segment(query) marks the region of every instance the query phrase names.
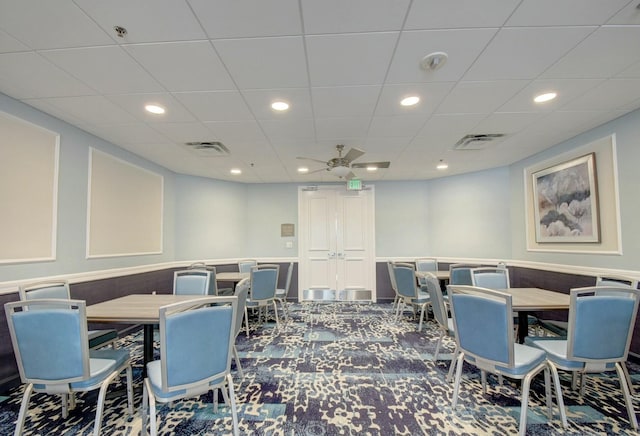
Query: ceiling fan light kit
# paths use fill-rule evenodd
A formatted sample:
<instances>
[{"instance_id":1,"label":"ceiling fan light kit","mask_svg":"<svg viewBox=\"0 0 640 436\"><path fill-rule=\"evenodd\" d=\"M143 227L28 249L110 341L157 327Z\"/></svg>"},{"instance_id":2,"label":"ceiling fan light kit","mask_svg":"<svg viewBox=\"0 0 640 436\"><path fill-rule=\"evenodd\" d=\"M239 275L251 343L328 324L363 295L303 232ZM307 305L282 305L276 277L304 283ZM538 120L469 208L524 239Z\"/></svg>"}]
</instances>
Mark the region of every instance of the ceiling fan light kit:
<instances>
[{"instance_id":1,"label":"ceiling fan light kit","mask_svg":"<svg viewBox=\"0 0 640 436\"><path fill-rule=\"evenodd\" d=\"M309 160L325 164L327 168L322 168L314 171L310 171L306 174L311 174L325 170L342 179L349 180L357 176L351 170L355 168L366 168L370 167L381 168L389 168L391 162L368 162L354 163L352 162L366 153L364 151L354 147L349 149L345 156L342 155L344 148L344 144L337 144L336 149L339 156L332 158L325 162L317 159L304 157L298 157L297 159Z\"/></svg>"}]
</instances>

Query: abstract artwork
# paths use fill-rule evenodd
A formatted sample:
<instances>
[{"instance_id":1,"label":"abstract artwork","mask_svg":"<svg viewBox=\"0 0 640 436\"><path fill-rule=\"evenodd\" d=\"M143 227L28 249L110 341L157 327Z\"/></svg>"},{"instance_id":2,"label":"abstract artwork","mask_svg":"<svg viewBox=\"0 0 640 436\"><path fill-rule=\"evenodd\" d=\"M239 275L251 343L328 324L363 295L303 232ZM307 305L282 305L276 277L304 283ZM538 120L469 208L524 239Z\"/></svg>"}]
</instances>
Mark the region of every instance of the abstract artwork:
<instances>
[{"instance_id":1,"label":"abstract artwork","mask_svg":"<svg viewBox=\"0 0 640 436\"><path fill-rule=\"evenodd\" d=\"M566 243L586 242L591 243L600 241L599 229L595 154L591 153L533 173L533 184L536 242L541 243L555 242Z\"/></svg>"}]
</instances>

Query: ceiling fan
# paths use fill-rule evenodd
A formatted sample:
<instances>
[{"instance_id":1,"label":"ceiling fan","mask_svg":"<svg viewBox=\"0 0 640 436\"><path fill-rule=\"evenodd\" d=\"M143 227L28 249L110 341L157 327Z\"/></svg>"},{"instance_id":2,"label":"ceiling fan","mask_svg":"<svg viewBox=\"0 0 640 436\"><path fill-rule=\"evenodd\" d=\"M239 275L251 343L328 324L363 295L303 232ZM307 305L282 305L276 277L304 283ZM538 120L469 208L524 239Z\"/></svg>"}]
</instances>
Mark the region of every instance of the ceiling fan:
<instances>
[{"instance_id":1,"label":"ceiling fan","mask_svg":"<svg viewBox=\"0 0 640 436\"><path fill-rule=\"evenodd\" d=\"M326 162L318 159L303 157L297 157L297 159L308 160L321 163L326 165L326 168L323 168L309 172L308 174L315 173L321 171L328 171L340 178L344 178L348 180L354 178L355 174L350 170L357 168L366 168L370 167L381 168L389 168L390 162L386 161L382 162L369 162L351 163L355 160L362 156L365 152L357 148L350 148L346 155L342 156L344 148L344 144L340 144L336 145L338 156L330 159Z\"/></svg>"}]
</instances>

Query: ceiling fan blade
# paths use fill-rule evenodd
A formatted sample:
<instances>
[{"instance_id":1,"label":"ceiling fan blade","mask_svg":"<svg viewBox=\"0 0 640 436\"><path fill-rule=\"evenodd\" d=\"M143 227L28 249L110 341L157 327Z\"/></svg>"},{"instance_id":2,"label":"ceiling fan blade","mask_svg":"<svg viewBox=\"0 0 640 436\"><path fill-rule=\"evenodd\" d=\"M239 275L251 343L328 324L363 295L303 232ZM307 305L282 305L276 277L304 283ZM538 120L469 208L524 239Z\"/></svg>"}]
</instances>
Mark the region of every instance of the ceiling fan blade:
<instances>
[{"instance_id":1,"label":"ceiling fan blade","mask_svg":"<svg viewBox=\"0 0 640 436\"><path fill-rule=\"evenodd\" d=\"M369 162L355 163L350 166L353 168L366 168L370 166L372 167L381 168L389 168L391 162L387 161L383 161L381 162Z\"/></svg>"},{"instance_id":2,"label":"ceiling fan blade","mask_svg":"<svg viewBox=\"0 0 640 436\"><path fill-rule=\"evenodd\" d=\"M356 178L356 176L353 172L349 172L345 177L346 180L350 180L354 178Z\"/></svg>"},{"instance_id":3,"label":"ceiling fan blade","mask_svg":"<svg viewBox=\"0 0 640 436\"><path fill-rule=\"evenodd\" d=\"M365 153L364 151L356 148L351 148L343 158L349 162L351 162L357 159Z\"/></svg>"},{"instance_id":4,"label":"ceiling fan blade","mask_svg":"<svg viewBox=\"0 0 640 436\"><path fill-rule=\"evenodd\" d=\"M316 173L323 171L328 171L328 168L321 168L316 170L315 170L304 173L303 175L306 175Z\"/></svg>"},{"instance_id":5,"label":"ceiling fan blade","mask_svg":"<svg viewBox=\"0 0 640 436\"><path fill-rule=\"evenodd\" d=\"M296 157L296 159L303 160L308 160L324 164L326 165L326 161L321 160L313 158L303 157Z\"/></svg>"}]
</instances>

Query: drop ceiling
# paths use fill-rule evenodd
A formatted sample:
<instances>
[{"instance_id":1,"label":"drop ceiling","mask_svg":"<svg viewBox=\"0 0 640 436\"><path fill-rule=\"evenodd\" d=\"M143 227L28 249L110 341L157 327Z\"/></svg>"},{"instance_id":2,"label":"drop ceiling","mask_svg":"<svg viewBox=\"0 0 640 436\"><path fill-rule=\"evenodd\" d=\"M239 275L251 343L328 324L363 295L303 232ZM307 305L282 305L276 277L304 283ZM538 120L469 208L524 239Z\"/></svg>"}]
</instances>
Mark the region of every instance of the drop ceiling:
<instances>
[{"instance_id":1,"label":"drop ceiling","mask_svg":"<svg viewBox=\"0 0 640 436\"><path fill-rule=\"evenodd\" d=\"M72 1L0 0L0 88L1 92L178 173L249 183L337 181L328 171L299 175L296 168L304 164L312 171L323 167L320 163L295 159L304 156L324 161L336 156L336 143L366 151L360 161L391 161L390 168L375 172L355 171L362 180L421 180L508 165L640 107L640 0L461 0L454 3L444 0L187 0L78 0ZM505 134L481 149L457 150L453 148L463 136ZM184 145L188 142L221 142L230 152L206 157ZM420 69L421 60L432 52L447 52L447 62L434 72ZM533 104L535 94L556 91L558 98L544 104ZM165 115L145 113L144 105L151 102L166 107ZM287 112L274 112L269 105L275 100L286 100L291 106ZM398 102L410 94L421 97L418 105L403 107ZM445 172L435 170L440 159L450 164ZM119 38L114 26L124 27L128 34ZM231 175L230 168L241 168L242 175Z\"/></svg>"}]
</instances>

